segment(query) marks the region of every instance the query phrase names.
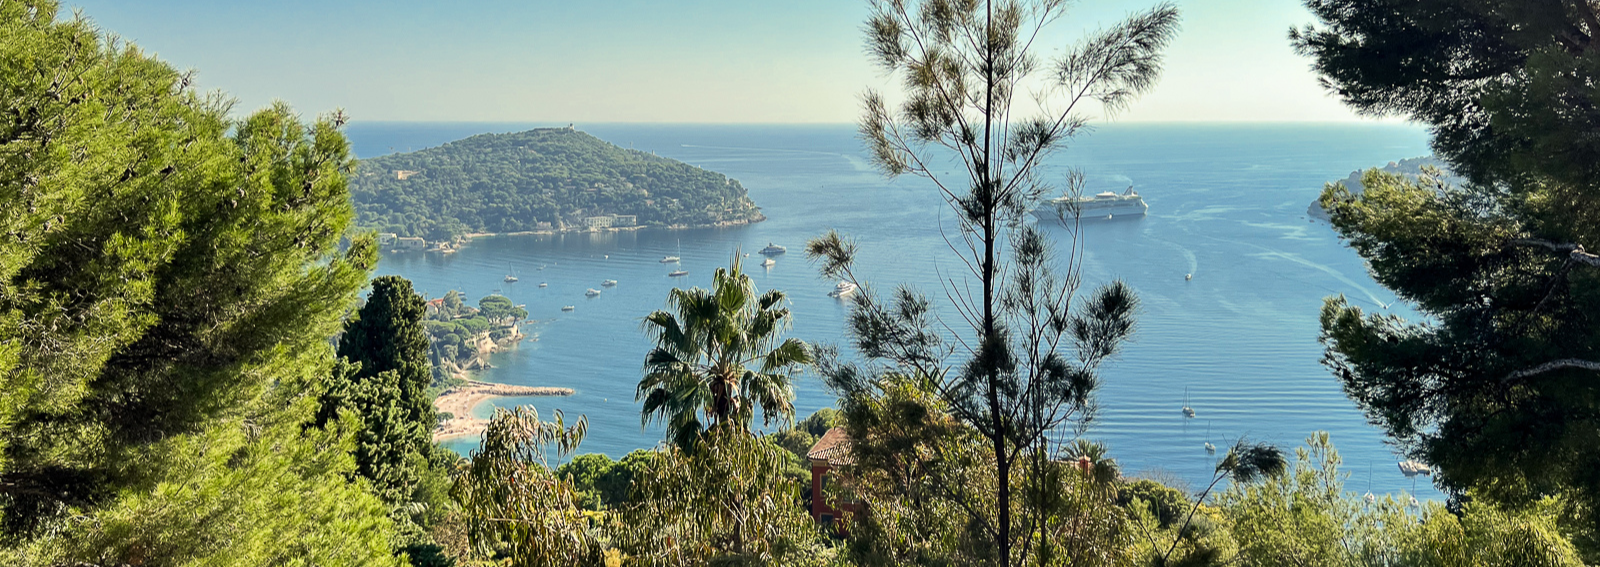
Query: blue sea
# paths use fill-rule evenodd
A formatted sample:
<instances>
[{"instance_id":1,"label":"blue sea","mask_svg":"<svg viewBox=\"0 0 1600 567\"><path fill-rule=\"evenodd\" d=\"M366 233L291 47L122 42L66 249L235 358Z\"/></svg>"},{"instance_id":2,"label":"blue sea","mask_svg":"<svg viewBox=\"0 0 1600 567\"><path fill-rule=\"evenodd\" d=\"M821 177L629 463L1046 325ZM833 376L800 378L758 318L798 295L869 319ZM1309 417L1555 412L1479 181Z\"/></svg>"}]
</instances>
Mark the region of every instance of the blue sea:
<instances>
[{"instance_id":1,"label":"blue sea","mask_svg":"<svg viewBox=\"0 0 1600 567\"><path fill-rule=\"evenodd\" d=\"M1142 304L1134 341L1102 371L1101 410L1087 437L1108 444L1126 473L1161 473L1203 486L1216 462L1202 447L1207 440L1222 448L1241 437L1295 447L1314 431L1329 431L1345 462L1351 491L1443 497L1425 478L1407 479L1397 471L1397 456L1320 363L1318 314L1324 298L1342 294L1359 306L1417 317L1372 280L1359 257L1305 211L1326 182L1398 159L1429 154L1423 129L1399 124L1112 124L1099 127L1050 159L1049 176L1060 179L1070 167L1085 173L1086 193L1135 187L1150 206L1143 219L1084 224L1080 236L1083 281L1091 286L1121 278L1137 291ZM963 268L943 239L956 229L951 212L931 183L915 178L887 179L871 168L850 125L578 125L579 129L615 144L655 153L728 175L741 181L770 220L740 228L481 238L457 254L386 253L376 271L408 277L430 298L458 289L472 299L499 292L528 307L532 340L497 356L479 379L510 384L571 387L577 394L562 398L503 398L477 407L477 415L520 404L587 417L591 428L581 450L617 456L661 442L660 428L642 426L634 393L650 343L640 329L641 317L662 306L671 287L708 286L712 272L741 252L759 287L783 289L792 301L794 338L842 345L846 304L827 296L834 282L822 280L799 252L805 241L834 228L860 243L860 273L881 289L904 282L946 304L940 278L958 277ZM358 157L420 149L478 133L519 131L541 124L355 123L348 130ZM836 401L818 378L809 376L797 385L796 413L801 418ZM759 250L771 242L790 248L772 268L761 268ZM680 255L687 277L669 278L660 257ZM1058 226L1047 229L1064 253L1071 244L1071 234ZM607 278L621 282L595 298L583 293ZM465 455L476 446L475 438L447 443ZM1180 413L1186 399L1197 415L1188 420ZM508 273L518 274L520 283L502 283Z\"/></svg>"}]
</instances>

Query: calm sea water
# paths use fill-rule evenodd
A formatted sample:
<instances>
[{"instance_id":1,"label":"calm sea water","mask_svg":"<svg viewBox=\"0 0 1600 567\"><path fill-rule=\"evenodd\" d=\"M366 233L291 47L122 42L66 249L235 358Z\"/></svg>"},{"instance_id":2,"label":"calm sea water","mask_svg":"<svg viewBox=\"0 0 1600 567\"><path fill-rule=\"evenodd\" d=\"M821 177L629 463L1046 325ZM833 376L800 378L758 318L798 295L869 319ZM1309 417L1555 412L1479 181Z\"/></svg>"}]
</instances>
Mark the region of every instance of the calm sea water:
<instances>
[{"instance_id":1,"label":"calm sea water","mask_svg":"<svg viewBox=\"0 0 1600 567\"><path fill-rule=\"evenodd\" d=\"M1358 256L1304 212L1326 181L1345 178L1352 170L1428 153L1426 132L1406 125L1356 125L1107 125L1052 158L1052 171L1074 166L1086 173L1089 192L1137 187L1151 208L1144 219L1090 224L1082 229L1084 281L1093 284L1120 278L1137 290L1143 305L1134 342L1103 372L1102 413L1087 437L1107 443L1127 472L1162 469L1202 486L1215 462L1202 448L1207 439L1222 448L1240 436L1296 447L1313 431L1330 431L1350 473L1349 489L1376 493L1414 491L1421 498L1440 498L1424 477L1406 479L1396 470L1396 456L1319 363L1318 312L1324 298L1341 293L1370 310L1395 299L1371 280ZM879 285L909 283L940 298L939 275L959 272L939 230L954 230L951 214L929 183L913 179L887 180L869 167L850 126L579 125L580 129L622 146L650 151L738 178L771 220L741 228L492 238L478 241L455 255L394 254L383 257L377 272L405 276L432 298L456 288L472 298L499 292L528 307L537 340L496 356L484 380L524 385L572 387L577 394L564 398L507 398L476 408L485 417L497 406L524 404L588 417L591 431L581 450L618 456L660 442L660 429L641 427L634 390L649 343L639 323L676 286L707 286L712 272L742 250L759 286L787 291L795 317L792 335L808 341L841 343L846 305L825 295L832 288L798 252L805 240L834 228L860 241L862 274ZM357 124L349 130L358 156L428 147L476 133L522 130L527 124ZM798 383L796 409L801 418L835 400L814 376ZM773 268L761 268L757 251L770 242L790 247ZM678 254L690 276L670 279L658 258ZM596 298L583 293L606 278L621 281ZM464 454L477 444L469 438L448 445ZM1070 234L1054 227L1049 232L1065 247ZM1186 395L1197 417L1181 417ZM521 277L519 284L502 283L508 271Z\"/></svg>"}]
</instances>

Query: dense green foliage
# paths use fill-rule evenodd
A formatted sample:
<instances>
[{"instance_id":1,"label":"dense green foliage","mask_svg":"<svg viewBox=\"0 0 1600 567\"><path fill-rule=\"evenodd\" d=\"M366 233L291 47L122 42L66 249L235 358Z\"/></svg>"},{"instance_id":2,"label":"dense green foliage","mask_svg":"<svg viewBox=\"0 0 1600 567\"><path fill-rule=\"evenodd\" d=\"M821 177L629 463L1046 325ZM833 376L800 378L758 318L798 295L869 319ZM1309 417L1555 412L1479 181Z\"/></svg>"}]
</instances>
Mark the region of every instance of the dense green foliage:
<instances>
[{"instance_id":1,"label":"dense green foliage","mask_svg":"<svg viewBox=\"0 0 1600 567\"><path fill-rule=\"evenodd\" d=\"M540 419L535 409L520 406L515 411L497 410L483 436L482 448L473 452L469 468L457 478L451 493L463 509L473 550L481 557L506 557L515 565L594 565L600 562L602 547L582 507L581 496L570 479L552 473L558 460L574 453L587 431L587 422L581 417L569 427L558 411L549 423Z\"/></svg>"},{"instance_id":2,"label":"dense green foliage","mask_svg":"<svg viewBox=\"0 0 1600 567\"><path fill-rule=\"evenodd\" d=\"M347 412L360 422L353 451L358 473L388 505L401 533L401 540L416 566L438 561L438 550L426 532L443 518L452 505L448 497L448 476L459 458L453 452L434 445L431 436L436 418L429 387L431 380L426 340L422 327L425 305L408 280L395 276L382 276L371 281L372 290L365 304L350 317L339 340L340 361L331 374L321 400L316 423L319 427Z\"/></svg>"},{"instance_id":3,"label":"dense green foliage","mask_svg":"<svg viewBox=\"0 0 1600 567\"><path fill-rule=\"evenodd\" d=\"M1461 188L1373 173L1359 197L1332 186L1322 197L1337 230L1370 265L1374 277L1425 316L1424 322L1366 313L1340 299L1330 300L1321 316L1328 361L1349 394L1413 456L1437 466L1440 484L1461 495L1467 491L1512 506L1569 493L1591 511L1600 503L1600 447L1593 442L1600 425L1600 323L1600 259L1584 250L1600 242L1600 99L1600 8L1594 2L1545 0L1309 0L1307 5L1321 22L1292 34L1297 49L1312 57L1327 86L1355 108L1368 113L1404 116L1432 127L1436 152L1471 183ZM1591 559L1600 558L1600 547L1590 546Z\"/></svg>"},{"instance_id":4,"label":"dense green foliage","mask_svg":"<svg viewBox=\"0 0 1600 567\"><path fill-rule=\"evenodd\" d=\"M657 451L637 450L617 463L602 455L581 455L556 465L579 447L587 427L582 418L569 426L558 413L554 421L542 421L531 408L497 412L467 472L458 477L454 493L465 510L475 557L505 559L516 565L592 564L639 565L822 565L828 558L824 539L801 505L801 484L783 473L791 461L787 452L764 440L733 428L708 433L693 449L670 447Z\"/></svg>"},{"instance_id":5,"label":"dense green foliage","mask_svg":"<svg viewBox=\"0 0 1600 567\"><path fill-rule=\"evenodd\" d=\"M672 289L667 300L672 310L655 311L645 318L644 327L656 344L645 360L645 375L637 386L637 398L643 402L642 420L660 419L666 423L669 437L681 447L688 447L705 431L719 427L748 432L758 408L765 423L792 421L792 384L797 373L813 361L809 348L800 340L781 336L790 323L785 294L775 289L758 294L752 279L741 271L740 259L735 258L731 267L716 270L712 289Z\"/></svg>"},{"instance_id":6,"label":"dense green foliage","mask_svg":"<svg viewBox=\"0 0 1600 567\"><path fill-rule=\"evenodd\" d=\"M827 560L822 532L803 508L801 485L783 473L791 461L788 453L764 440L734 429L719 429L708 433L694 448L669 447L633 478L632 499L620 512L613 539L626 556L647 565L675 566L722 565L824 565Z\"/></svg>"},{"instance_id":7,"label":"dense green foliage","mask_svg":"<svg viewBox=\"0 0 1600 567\"><path fill-rule=\"evenodd\" d=\"M425 456L431 451L431 431L435 420L432 399L425 393L432 379L427 356L428 344L421 327L424 303L409 281L397 276L383 276L372 281L372 291L365 305L350 318L340 338L338 352L345 362L332 376L319 417L319 425L343 410L354 411L364 423L355 454L359 473L371 481L375 490L392 504L406 501L418 481L418 468L425 468Z\"/></svg>"},{"instance_id":8,"label":"dense green foliage","mask_svg":"<svg viewBox=\"0 0 1600 567\"><path fill-rule=\"evenodd\" d=\"M1365 499L1343 489L1348 474L1340 471L1341 460L1325 432L1312 435L1298 452L1297 462L1290 474L1273 476L1260 483L1234 486L1219 499L1217 516L1237 546L1233 563L1249 567L1375 565L1415 566L1518 565L1576 566L1582 564L1560 528L1561 503L1548 500L1524 509L1504 510L1485 503L1467 503L1459 513L1452 513L1436 503L1412 507L1392 497Z\"/></svg>"},{"instance_id":9,"label":"dense green foliage","mask_svg":"<svg viewBox=\"0 0 1600 567\"><path fill-rule=\"evenodd\" d=\"M556 476L571 478L575 488L583 493L585 508L595 510L622 505L629 502L634 478L652 464L660 452L650 449L636 449L615 462L603 454L581 454L556 469Z\"/></svg>"},{"instance_id":10,"label":"dense green foliage","mask_svg":"<svg viewBox=\"0 0 1600 567\"><path fill-rule=\"evenodd\" d=\"M540 221L549 223L553 229L581 228L585 217L616 214L636 216L640 226L700 226L761 220L760 213L739 183L723 175L649 153L621 148L584 133L564 128L545 128L516 133L478 135L430 149L363 160L351 187L361 226L398 234L441 240L467 232L509 232L538 230ZM403 180L396 173L401 170L420 172Z\"/></svg>"},{"instance_id":11,"label":"dense green foliage","mask_svg":"<svg viewBox=\"0 0 1600 567\"><path fill-rule=\"evenodd\" d=\"M321 384L336 360L327 343L377 257L370 239L356 238L345 252L335 250L351 218L345 176L351 166L346 141L331 119L308 125L280 104L235 121L221 96L199 96L188 88L189 78L127 44L101 38L87 21L60 17L53 0L0 2L0 234L0 417L0 562L7 565L126 564L195 565L393 565L393 530L382 503L351 475L354 419L309 429Z\"/></svg>"}]
</instances>

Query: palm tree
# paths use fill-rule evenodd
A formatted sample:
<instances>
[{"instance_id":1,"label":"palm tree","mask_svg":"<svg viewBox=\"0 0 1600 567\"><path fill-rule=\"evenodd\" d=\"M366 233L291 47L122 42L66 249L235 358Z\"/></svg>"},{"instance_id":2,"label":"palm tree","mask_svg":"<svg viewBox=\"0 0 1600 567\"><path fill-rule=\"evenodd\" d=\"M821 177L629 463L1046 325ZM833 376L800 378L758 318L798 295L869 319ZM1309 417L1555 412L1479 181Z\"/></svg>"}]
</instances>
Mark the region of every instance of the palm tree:
<instances>
[{"instance_id":1,"label":"palm tree","mask_svg":"<svg viewBox=\"0 0 1600 567\"><path fill-rule=\"evenodd\" d=\"M737 252L730 268L718 268L714 276L712 289L673 289L668 296L669 309L657 311L646 317L642 326L657 345L646 357L643 377L637 388L636 398L643 401L642 423L662 419L678 446L689 447L706 429L731 428L748 433L756 405L761 409L764 425L778 419L786 423L793 420L791 381L813 360L809 349L801 340L780 338L790 321L784 293L773 289L759 295L750 277L742 273ZM704 427L701 414L711 423Z\"/></svg>"}]
</instances>

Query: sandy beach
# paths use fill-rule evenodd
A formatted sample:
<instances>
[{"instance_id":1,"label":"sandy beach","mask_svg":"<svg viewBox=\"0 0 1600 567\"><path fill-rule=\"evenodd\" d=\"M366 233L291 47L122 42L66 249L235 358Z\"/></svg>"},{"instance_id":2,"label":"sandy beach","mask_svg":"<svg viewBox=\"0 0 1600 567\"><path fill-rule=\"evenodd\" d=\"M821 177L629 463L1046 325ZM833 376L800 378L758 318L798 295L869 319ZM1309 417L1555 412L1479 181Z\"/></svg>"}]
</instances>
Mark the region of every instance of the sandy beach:
<instances>
[{"instance_id":1,"label":"sandy beach","mask_svg":"<svg viewBox=\"0 0 1600 567\"><path fill-rule=\"evenodd\" d=\"M454 417L442 423L434 432L433 437L435 442L447 439L478 435L484 431L488 421L473 416L472 411L478 404L496 397L527 396L568 396L575 392L568 388L519 386L468 380L466 385L447 391L434 400L434 404L438 412L449 412Z\"/></svg>"}]
</instances>

